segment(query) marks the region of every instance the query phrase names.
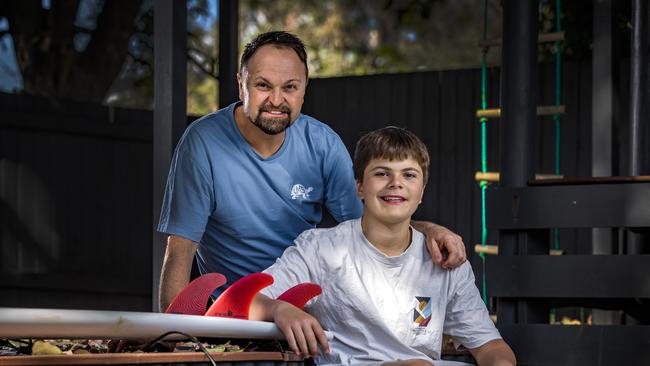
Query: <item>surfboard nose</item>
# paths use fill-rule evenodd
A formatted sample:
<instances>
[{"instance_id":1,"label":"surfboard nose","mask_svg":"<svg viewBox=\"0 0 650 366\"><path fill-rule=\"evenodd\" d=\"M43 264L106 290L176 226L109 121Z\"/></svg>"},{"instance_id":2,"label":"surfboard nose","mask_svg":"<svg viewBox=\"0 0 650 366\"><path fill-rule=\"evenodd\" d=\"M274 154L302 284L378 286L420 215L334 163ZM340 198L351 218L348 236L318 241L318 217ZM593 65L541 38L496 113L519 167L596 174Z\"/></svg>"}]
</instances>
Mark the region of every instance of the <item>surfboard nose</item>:
<instances>
[{"instance_id":1,"label":"surfboard nose","mask_svg":"<svg viewBox=\"0 0 650 366\"><path fill-rule=\"evenodd\" d=\"M227 279L221 273L208 273L197 278L188 284L173 300L166 310L166 313L193 315L204 315L210 295L214 292L215 289L225 284Z\"/></svg>"},{"instance_id":2,"label":"surfboard nose","mask_svg":"<svg viewBox=\"0 0 650 366\"><path fill-rule=\"evenodd\" d=\"M245 319L249 319L249 309L255 295L264 288L272 284L273 280L273 276L263 273L253 273L242 278L234 283L223 292L212 305L204 315L211 316Z\"/></svg>"},{"instance_id":3,"label":"surfboard nose","mask_svg":"<svg viewBox=\"0 0 650 366\"><path fill-rule=\"evenodd\" d=\"M316 284L312 283L301 283L289 289L279 296L276 300L281 300L290 303L298 308L303 309L306 303L312 298L321 294L322 290L320 286Z\"/></svg>"}]
</instances>

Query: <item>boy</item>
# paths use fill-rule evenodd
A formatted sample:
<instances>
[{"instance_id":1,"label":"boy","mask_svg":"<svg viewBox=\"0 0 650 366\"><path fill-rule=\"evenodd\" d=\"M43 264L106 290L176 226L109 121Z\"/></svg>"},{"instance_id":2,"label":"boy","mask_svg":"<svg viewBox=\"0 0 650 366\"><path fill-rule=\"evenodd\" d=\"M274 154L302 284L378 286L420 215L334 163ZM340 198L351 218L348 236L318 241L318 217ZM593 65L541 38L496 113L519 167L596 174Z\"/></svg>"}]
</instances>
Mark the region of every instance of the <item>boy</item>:
<instances>
[{"instance_id":1,"label":"boy","mask_svg":"<svg viewBox=\"0 0 650 366\"><path fill-rule=\"evenodd\" d=\"M294 352L316 356L318 343L323 351L316 360L320 364L352 364L429 365L440 358L442 334L448 334L469 349L480 365L515 365L514 355L492 323L477 290L469 262L451 271L432 264L425 246L423 234L410 227L411 217L421 201L428 173L429 157L425 146L412 132L396 127L387 127L370 133L359 139L354 156L354 170L358 194L365 206L362 218L344 222L331 229L314 229L303 232L267 272L275 277L275 283L257 296L250 310L250 319L274 321L287 337L288 344ZM270 300L292 286L302 282L314 282L322 287L323 293L305 308L308 314L282 301ZM322 327L333 333L333 339L328 342Z\"/></svg>"}]
</instances>

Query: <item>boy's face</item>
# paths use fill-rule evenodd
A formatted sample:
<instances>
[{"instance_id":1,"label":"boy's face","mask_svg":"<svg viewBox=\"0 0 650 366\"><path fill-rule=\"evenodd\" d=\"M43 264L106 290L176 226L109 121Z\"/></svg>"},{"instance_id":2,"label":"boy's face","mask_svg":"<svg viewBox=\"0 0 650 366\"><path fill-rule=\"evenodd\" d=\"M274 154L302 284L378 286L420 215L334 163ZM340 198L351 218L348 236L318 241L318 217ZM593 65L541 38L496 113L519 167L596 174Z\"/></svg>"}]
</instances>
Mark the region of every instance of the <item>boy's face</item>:
<instances>
[{"instance_id":1,"label":"boy's face","mask_svg":"<svg viewBox=\"0 0 650 366\"><path fill-rule=\"evenodd\" d=\"M420 203L424 190L424 177L420 165L412 158L399 161L392 161L381 159L372 159L364 171L363 182L357 181L357 193L364 202L364 214L367 218L377 220L384 224L397 224L410 219Z\"/></svg>"}]
</instances>

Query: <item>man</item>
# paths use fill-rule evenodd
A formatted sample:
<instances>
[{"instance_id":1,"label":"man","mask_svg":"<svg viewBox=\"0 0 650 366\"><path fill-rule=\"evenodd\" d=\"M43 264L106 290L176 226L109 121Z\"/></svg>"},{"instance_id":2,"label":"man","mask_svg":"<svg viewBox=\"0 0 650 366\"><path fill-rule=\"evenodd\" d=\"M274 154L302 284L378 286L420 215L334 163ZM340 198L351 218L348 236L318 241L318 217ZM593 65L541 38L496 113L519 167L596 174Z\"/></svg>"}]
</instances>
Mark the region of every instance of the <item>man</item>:
<instances>
[{"instance_id":1,"label":"man","mask_svg":"<svg viewBox=\"0 0 650 366\"><path fill-rule=\"evenodd\" d=\"M245 47L237 76L241 103L236 103L196 121L186 130L177 147L171 165L158 230L169 235L161 276L160 291L160 308L163 312L175 296L189 281L192 261L195 255L201 272L219 272L225 275L229 284L249 273L261 271L273 263L301 232L316 226L321 221L323 205L338 222L361 217L362 206L356 195L351 160L339 136L324 124L300 113L308 80L307 56L302 41L287 32L269 32L260 35ZM427 244L434 262L447 268L458 266L465 261L465 249L461 238L443 227L430 223L413 223L429 237ZM441 254L444 249L450 254L445 260Z\"/></svg>"}]
</instances>

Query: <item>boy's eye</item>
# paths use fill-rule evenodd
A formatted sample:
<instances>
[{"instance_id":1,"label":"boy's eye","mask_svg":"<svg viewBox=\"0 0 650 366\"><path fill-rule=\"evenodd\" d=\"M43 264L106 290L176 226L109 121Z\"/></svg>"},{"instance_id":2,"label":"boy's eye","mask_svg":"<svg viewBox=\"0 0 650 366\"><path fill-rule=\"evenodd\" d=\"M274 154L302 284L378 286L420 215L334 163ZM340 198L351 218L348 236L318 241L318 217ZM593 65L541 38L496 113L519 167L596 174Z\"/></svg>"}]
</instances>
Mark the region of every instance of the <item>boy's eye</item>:
<instances>
[{"instance_id":1,"label":"boy's eye","mask_svg":"<svg viewBox=\"0 0 650 366\"><path fill-rule=\"evenodd\" d=\"M413 178L417 178L417 174L415 173L410 172L410 173L408 172L404 174L406 178L412 179Z\"/></svg>"},{"instance_id":2,"label":"boy's eye","mask_svg":"<svg viewBox=\"0 0 650 366\"><path fill-rule=\"evenodd\" d=\"M387 176L387 173L383 171L378 171L373 175L378 176Z\"/></svg>"}]
</instances>

